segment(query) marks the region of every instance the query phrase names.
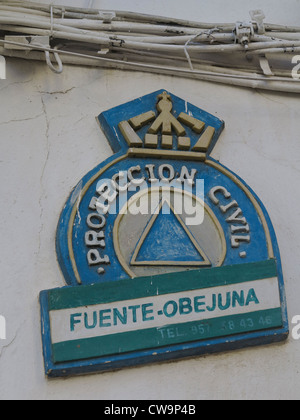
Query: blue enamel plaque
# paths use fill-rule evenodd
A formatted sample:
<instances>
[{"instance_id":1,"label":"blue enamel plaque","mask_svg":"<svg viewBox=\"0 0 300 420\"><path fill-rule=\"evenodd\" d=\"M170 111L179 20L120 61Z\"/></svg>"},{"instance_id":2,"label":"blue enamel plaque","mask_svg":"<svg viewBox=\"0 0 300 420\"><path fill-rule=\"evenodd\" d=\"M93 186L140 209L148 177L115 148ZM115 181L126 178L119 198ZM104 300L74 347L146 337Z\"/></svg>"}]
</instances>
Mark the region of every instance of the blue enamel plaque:
<instances>
[{"instance_id":1,"label":"blue enamel plaque","mask_svg":"<svg viewBox=\"0 0 300 420\"><path fill-rule=\"evenodd\" d=\"M162 90L104 112L97 118L115 154L88 173L73 190L62 212L57 229L56 245L58 258L67 286L40 293L43 347L46 375L54 377L103 371L224 351L285 340L288 334L288 326L282 269L276 237L269 217L260 200L244 181L209 156L224 128L224 122L166 91Z\"/></svg>"}]
</instances>

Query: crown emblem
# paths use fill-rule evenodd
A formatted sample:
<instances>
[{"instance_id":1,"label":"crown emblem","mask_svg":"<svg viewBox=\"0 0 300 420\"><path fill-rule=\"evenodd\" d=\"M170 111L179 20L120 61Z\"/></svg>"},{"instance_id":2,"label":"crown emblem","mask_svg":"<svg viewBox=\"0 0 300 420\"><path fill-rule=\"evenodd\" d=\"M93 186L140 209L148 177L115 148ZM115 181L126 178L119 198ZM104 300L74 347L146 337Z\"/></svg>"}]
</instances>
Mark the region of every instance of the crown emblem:
<instances>
[{"instance_id":1,"label":"crown emblem","mask_svg":"<svg viewBox=\"0 0 300 420\"><path fill-rule=\"evenodd\" d=\"M173 150L174 153L179 152L186 152L183 157L188 157L189 154L198 160L205 160L206 156L216 132L215 128L207 124L203 121L187 113L182 112L176 117L173 112L173 102L171 96L165 91L158 95L156 106L158 113L151 111L141 114L119 123L119 128L127 143L132 152L139 154L147 154L147 149ZM143 137L139 133L144 127L148 127L146 132ZM187 130L194 135L188 135ZM196 141L191 140L196 136Z\"/></svg>"}]
</instances>

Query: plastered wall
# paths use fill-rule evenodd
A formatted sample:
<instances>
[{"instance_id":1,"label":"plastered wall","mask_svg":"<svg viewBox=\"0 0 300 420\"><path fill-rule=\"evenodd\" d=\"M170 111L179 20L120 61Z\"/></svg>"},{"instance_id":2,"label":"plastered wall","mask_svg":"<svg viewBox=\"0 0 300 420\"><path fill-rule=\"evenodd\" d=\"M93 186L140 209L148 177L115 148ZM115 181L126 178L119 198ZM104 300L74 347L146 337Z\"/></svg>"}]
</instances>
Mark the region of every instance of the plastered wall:
<instances>
[{"instance_id":1,"label":"plastered wall","mask_svg":"<svg viewBox=\"0 0 300 420\"><path fill-rule=\"evenodd\" d=\"M300 96L245 89L157 75L65 66L62 75L54 75L45 64L7 59L7 79L0 82L0 262L1 268L0 291L0 314L5 317L7 325L7 340L0 340L0 399L251 399L264 398L281 399L300 398L300 343L291 337L285 343L158 365L127 369L121 371L69 379L49 380L44 377L38 296L41 290L64 286L64 280L57 263L55 251L55 232L60 212L71 190L87 172L112 154L104 135L97 124L95 117L105 110L162 88L167 90L224 120L227 126L212 155L242 177L256 192L268 210L276 232L281 252L287 299L289 319L300 313L300 270L299 266L300 244L300 171ZM232 21L248 19L248 11L259 7L264 10L269 22L294 25L299 24L300 0L284 2L278 0L200 1L155 0L151 2L128 0L95 0L94 5L101 8L127 10L204 21ZM89 2L68 0L69 4L80 6Z\"/></svg>"}]
</instances>

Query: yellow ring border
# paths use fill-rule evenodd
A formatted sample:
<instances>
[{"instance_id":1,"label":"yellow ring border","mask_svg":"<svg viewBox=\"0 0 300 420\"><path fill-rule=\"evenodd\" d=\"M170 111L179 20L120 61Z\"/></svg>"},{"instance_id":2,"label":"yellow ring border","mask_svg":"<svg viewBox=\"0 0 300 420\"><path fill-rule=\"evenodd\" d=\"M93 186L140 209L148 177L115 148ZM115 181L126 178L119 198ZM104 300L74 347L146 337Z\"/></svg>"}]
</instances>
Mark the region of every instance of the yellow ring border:
<instances>
[{"instance_id":1,"label":"yellow ring border","mask_svg":"<svg viewBox=\"0 0 300 420\"><path fill-rule=\"evenodd\" d=\"M269 259L274 259L274 251L270 232L268 224L263 211L257 200L249 190L246 185L241 182L235 175L226 168L218 163L212 160L207 159L204 163L216 169L221 172L230 179L244 192L251 202L258 214L261 220L266 236Z\"/></svg>"},{"instance_id":2,"label":"yellow ring border","mask_svg":"<svg viewBox=\"0 0 300 420\"><path fill-rule=\"evenodd\" d=\"M128 152L125 155L119 156L101 169L90 179L81 191L78 198L73 206L69 222L67 238L70 260L75 277L78 284L82 284L82 282L78 270L74 255L72 240L73 235L74 221L82 198L93 182L98 178L108 169L115 164L131 156ZM269 228L264 214L259 204L256 199L246 186L230 171L215 161L208 159L203 162L222 173L234 182L246 195L249 199L256 210L260 218L266 235L268 252L270 259L274 258L274 251Z\"/></svg>"},{"instance_id":3,"label":"yellow ring border","mask_svg":"<svg viewBox=\"0 0 300 420\"><path fill-rule=\"evenodd\" d=\"M126 262L122 254L119 243L118 230L119 232L119 226L129 206L143 196L151 193L148 191L154 192L158 191L159 192L170 188L166 187L158 186L160 187L155 187L145 190L140 191L133 196L128 201L123 207L116 218L113 230L113 241L116 254L125 272L133 278L137 275L132 271ZM219 265L218 266L222 265L225 259L227 251L227 245L225 235L222 227L220 223L210 207L203 201L198 197L191 193L187 191L182 191L186 194L190 196L200 203L210 216L218 231L221 239L222 248L222 252ZM176 263L168 261L164 261L166 266L190 266L194 264L184 262L178 262ZM149 262L148 266L152 266L163 265ZM199 267L199 263L193 265L196 267ZM186 231L187 229L185 226L184 228ZM195 242L194 244L197 248Z\"/></svg>"},{"instance_id":4,"label":"yellow ring border","mask_svg":"<svg viewBox=\"0 0 300 420\"><path fill-rule=\"evenodd\" d=\"M77 267L74 254L72 240L74 223L77 211L78 211L79 205L82 198L93 183L98 178L108 169L115 164L127 158L128 154L120 156L113 160L113 161L106 165L93 176L87 183L81 191L78 198L75 203L72 210L69 222L68 229L68 238L67 236L68 244L69 254L72 267L76 280L78 284L82 284L82 283Z\"/></svg>"}]
</instances>

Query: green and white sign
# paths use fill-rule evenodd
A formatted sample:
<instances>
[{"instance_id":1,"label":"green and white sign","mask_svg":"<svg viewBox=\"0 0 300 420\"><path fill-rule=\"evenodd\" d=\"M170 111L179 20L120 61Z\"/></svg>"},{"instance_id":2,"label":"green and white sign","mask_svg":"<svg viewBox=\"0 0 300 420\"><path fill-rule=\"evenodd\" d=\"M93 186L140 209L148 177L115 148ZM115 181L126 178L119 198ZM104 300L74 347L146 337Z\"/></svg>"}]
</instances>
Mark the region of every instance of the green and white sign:
<instances>
[{"instance_id":1,"label":"green and white sign","mask_svg":"<svg viewBox=\"0 0 300 420\"><path fill-rule=\"evenodd\" d=\"M67 288L48 291L48 301L53 359L56 363L111 355L147 349L173 345L224 336L230 334L231 336L251 331L257 331L282 326L282 319L276 265L274 259L261 263L237 265L212 269L189 271L152 277L138 278L132 280L81 287L77 289Z\"/></svg>"}]
</instances>

